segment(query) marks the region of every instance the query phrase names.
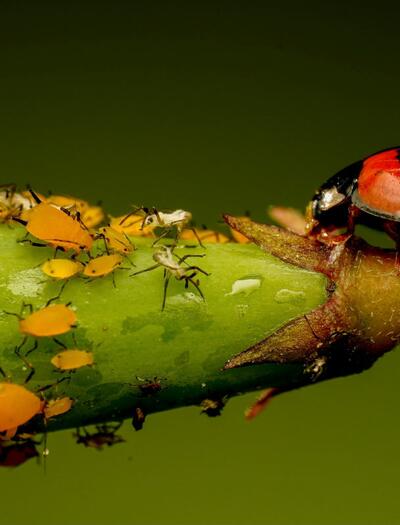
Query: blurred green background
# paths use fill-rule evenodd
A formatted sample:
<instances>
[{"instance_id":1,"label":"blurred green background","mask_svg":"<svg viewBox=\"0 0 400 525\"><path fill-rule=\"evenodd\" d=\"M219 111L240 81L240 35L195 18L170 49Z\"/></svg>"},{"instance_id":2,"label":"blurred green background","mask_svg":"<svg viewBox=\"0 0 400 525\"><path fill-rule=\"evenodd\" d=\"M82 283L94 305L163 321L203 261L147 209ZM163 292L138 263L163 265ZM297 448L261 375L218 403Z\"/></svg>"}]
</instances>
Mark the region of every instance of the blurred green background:
<instances>
[{"instance_id":1,"label":"blurred green background","mask_svg":"<svg viewBox=\"0 0 400 525\"><path fill-rule=\"evenodd\" d=\"M254 217L263 221L267 204L276 203L304 207L315 188L336 170L373 151L399 143L399 10L388 9L383 1L370 6L362 2L330 3L289 1L273 6L263 2L6 2L0 4L0 161L2 182L31 183L36 190L76 194L94 202L101 200L111 213L125 212L133 203L190 209L199 223L216 226L223 210L239 214L249 209ZM220 419L201 418L196 407L150 416L143 432L135 433L126 422L123 433L128 442L102 452L75 445L70 431L50 435L47 474L32 461L16 470L0 470L1 524L206 524L214 525L259 524L399 524L398 487L400 426L398 420L400 354L393 352L363 375L332 381L279 397L257 421L245 423L242 412L254 398L252 394L231 401Z\"/></svg>"}]
</instances>

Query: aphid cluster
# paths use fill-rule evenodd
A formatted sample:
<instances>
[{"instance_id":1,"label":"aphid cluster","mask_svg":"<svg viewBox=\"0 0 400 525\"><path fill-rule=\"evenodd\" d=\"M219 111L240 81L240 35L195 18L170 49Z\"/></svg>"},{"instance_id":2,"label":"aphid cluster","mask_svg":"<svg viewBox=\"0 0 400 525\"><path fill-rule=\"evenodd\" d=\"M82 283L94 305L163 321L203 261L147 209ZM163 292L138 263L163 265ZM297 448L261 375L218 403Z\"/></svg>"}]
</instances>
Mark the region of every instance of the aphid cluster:
<instances>
[{"instance_id":1,"label":"aphid cluster","mask_svg":"<svg viewBox=\"0 0 400 525\"><path fill-rule=\"evenodd\" d=\"M114 272L132 266L131 256L136 248L130 237L147 237L152 241L154 265L131 273L132 277L159 268L163 270L163 290L162 309L166 307L167 290L171 277L183 283L186 289L190 286L204 299L198 276L209 274L189 259L203 258L206 253L178 255L177 248L208 243L247 242L246 238L240 239L232 230L233 240L222 233L192 226L192 214L186 210L164 211L142 207L119 217L107 217L100 205L93 206L81 199L62 195L44 195L29 189L18 191L14 184L0 185L0 223L14 224L18 223L24 227L25 235L19 242L36 248L49 247L55 249L53 258L43 261L40 267L44 275L62 284L58 294L39 308L23 302L20 312L3 312L17 318L17 327L22 339L14 351L27 373L23 384L15 384L0 366L0 372L4 378L0 381L0 466L17 466L38 455L37 448L38 442L19 429L35 418L42 418L44 423L73 409L74 399L58 395L57 388L63 380L72 381L74 370L96 364L93 352L78 347L73 331L78 322L78 316L72 304L62 302L64 287L74 279L84 279L88 282L111 275L115 287ZM35 374L33 359L35 351L40 351L41 340L53 340L56 349L49 359L59 377L53 383L32 391L26 386ZM99 449L124 441L116 434L119 425L100 425L94 434L79 428L75 436L78 443ZM138 379L137 388L143 398L157 396L162 389L162 379ZM144 408L136 406L132 413L132 424L137 431L141 429L145 419ZM59 337L72 337L73 345L67 346ZM203 407L204 412L213 413L212 407Z\"/></svg>"}]
</instances>

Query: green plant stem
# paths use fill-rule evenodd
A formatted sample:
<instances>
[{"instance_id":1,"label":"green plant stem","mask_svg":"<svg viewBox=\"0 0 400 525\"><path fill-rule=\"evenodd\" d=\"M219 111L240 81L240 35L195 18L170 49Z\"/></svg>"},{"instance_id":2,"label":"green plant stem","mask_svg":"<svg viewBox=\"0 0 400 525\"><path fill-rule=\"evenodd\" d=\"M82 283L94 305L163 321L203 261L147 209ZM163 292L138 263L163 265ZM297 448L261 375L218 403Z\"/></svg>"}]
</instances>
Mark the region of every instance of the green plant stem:
<instances>
[{"instance_id":1,"label":"green plant stem","mask_svg":"<svg viewBox=\"0 0 400 525\"><path fill-rule=\"evenodd\" d=\"M162 268L132 277L131 273L153 265L151 242L143 239L132 239L138 247L131 258L136 268L116 270L114 288L111 275L91 282L75 277L66 286L59 301L65 303L70 301L78 316L78 327L73 330L76 346L71 332L58 338L68 347L94 351L95 364L91 367L84 367L71 374L58 372L49 360L62 349L52 339L40 338L38 348L28 356L36 372L26 386L33 391L56 382L61 377L69 378L43 392L48 399L67 395L75 401L71 411L48 421L48 430L54 430L131 417L135 407L141 407L146 414L181 406L199 404L205 398L216 399L271 386L289 387L301 381L302 367L298 364L273 364L223 371L224 364L230 357L251 346L289 320L313 309L326 299L326 278L320 274L289 265L267 254L254 245L224 244L210 244L205 247L177 249L178 254L206 254L203 258L192 259L210 276L200 275L200 285L206 301L201 300L195 288L185 289L184 283L171 278L165 310L161 311L164 281ZM35 309L42 307L50 297L56 296L62 284L43 275L39 265L53 255L53 250L17 243L24 235L23 228L0 225L0 341L1 345L0 366L13 382L22 383L29 372L13 351L24 337L19 333L17 319L3 312L19 312L23 302L32 304ZM156 395L148 396L142 392L143 380L156 378L163 388ZM255 279L253 286L241 293L232 293L232 286L236 280ZM34 339L30 337L24 348L33 347ZM41 424L42 418L37 418L37 429Z\"/></svg>"}]
</instances>

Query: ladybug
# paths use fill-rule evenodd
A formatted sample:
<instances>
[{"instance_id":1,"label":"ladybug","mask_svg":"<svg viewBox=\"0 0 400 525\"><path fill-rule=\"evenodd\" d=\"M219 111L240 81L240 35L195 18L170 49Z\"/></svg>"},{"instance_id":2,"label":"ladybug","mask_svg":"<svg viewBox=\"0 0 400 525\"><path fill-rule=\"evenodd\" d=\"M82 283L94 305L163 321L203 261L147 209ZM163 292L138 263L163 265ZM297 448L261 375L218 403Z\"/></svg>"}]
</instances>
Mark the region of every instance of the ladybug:
<instances>
[{"instance_id":1,"label":"ladybug","mask_svg":"<svg viewBox=\"0 0 400 525\"><path fill-rule=\"evenodd\" d=\"M307 234L323 241L333 242L348 238L353 233L356 222L364 224L377 229L386 231L390 237L400 245L400 146L380 151L346 167L334 175L320 187L312 199L307 211ZM337 235L337 230L345 228L347 232L343 235Z\"/></svg>"}]
</instances>

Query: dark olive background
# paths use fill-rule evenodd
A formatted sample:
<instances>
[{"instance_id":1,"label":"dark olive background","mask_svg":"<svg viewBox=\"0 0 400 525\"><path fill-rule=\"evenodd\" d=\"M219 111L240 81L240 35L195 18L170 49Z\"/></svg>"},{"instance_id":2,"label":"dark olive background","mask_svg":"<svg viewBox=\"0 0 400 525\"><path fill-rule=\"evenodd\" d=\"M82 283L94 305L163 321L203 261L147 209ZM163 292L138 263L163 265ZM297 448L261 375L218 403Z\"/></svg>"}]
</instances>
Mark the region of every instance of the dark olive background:
<instances>
[{"instance_id":1,"label":"dark olive background","mask_svg":"<svg viewBox=\"0 0 400 525\"><path fill-rule=\"evenodd\" d=\"M381 2L371 7L362 2L329 3L288 1L274 6L261 2L108 2L2 2L0 9L0 163L2 182L31 183L37 190L70 193L103 203L113 213L127 211L132 203L191 209L199 223L216 226L223 210L239 214L249 209L257 219L264 219L267 205L275 202L303 208L315 188L334 171L373 151L399 143L399 13ZM253 424L243 421L243 411L255 396L249 395L231 401L221 419L201 418L196 407L150 416L144 431L136 434L125 424L126 443L101 452L75 445L70 430L49 436L50 453L46 473L32 461L16 471L0 471L0 523L15 524L209 524L213 525L260 524L400 524L398 496L400 430L398 404L399 353L393 352L362 376L336 380L282 396Z\"/></svg>"}]
</instances>

